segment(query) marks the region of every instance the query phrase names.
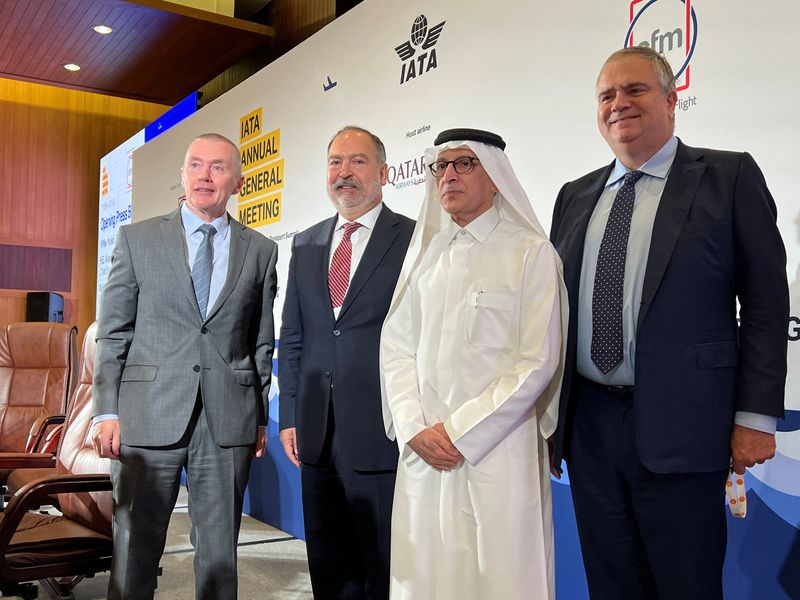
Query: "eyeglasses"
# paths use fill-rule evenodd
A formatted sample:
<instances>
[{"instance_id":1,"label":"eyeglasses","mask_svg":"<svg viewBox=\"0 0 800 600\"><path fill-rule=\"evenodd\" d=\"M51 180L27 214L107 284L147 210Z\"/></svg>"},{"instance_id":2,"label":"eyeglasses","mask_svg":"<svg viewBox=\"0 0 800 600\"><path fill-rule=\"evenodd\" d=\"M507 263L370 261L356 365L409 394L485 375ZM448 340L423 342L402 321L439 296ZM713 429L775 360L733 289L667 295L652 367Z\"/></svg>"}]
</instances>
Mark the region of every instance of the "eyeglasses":
<instances>
[{"instance_id":1,"label":"eyeglasses","mask_svg":"<svg viewBox=\"0 0 800 600\"><path fill-rule=\"evenodd\" d=\"M443 177L447 169L448 165L452 164L456 173L461 174L468 174L473 170L475 161L479 161L478 157L460 157L450 161L440 160L436 161L429 165L429 169L436 179Z\"/></svg>"}]
</instances>

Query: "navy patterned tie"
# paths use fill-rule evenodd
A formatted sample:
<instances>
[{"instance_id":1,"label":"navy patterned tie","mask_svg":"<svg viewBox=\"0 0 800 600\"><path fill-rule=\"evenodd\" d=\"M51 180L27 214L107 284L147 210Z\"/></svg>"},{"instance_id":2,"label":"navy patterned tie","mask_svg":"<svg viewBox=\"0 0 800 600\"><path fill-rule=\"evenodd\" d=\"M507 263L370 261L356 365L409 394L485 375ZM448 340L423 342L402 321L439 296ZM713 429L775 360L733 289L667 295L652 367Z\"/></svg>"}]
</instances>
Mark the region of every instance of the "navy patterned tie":
<instances>
[{"instance_id":1,"label":"navy patterned tie","mask_svg":"<svg viewBox=\"0 0 800 600\"><path fill-rule=\"evenodd\" d=\"M591 358L600 371L605 374L618 365L623 360L623 328L622 323L623 289L627 247L635 196L635 184L645 173L633 170L625 175L623 184L614 199L599 250L592 299L592 325Z\"/></svg>"},{"instance_id":2,"label":"navy patterned tie","mask_svg":"<svg viewBox=\"0 0 800 600\"><path fill-rule=\"evenodd\" d=\"M203 224L195 231L200 231L203 235L203 239L199 246L192 269L192 279L197 301L201 316L205 321L208 302L213 258L212 245L212 238L217 232L213 225L209 224Z\"/></svg>"}]
</instances>

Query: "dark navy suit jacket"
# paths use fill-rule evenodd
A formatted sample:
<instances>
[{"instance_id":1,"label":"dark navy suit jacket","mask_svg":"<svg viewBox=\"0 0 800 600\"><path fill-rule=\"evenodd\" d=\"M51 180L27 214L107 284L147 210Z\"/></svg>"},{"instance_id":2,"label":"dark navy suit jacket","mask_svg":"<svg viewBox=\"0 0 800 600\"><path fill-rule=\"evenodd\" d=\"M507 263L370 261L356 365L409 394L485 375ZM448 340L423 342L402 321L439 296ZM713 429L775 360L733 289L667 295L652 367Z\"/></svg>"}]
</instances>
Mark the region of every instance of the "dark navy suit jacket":
<instances>
[{"instance_id":1,"label":"dark navy suit jacket","mask_svg":"<svg viewBox=\"0 0 800 600\"><path fill-rule=\"evenodd\" d=\"M707 472L728 469L730 458L729 441L735 410L783 417L783 410L789 304L785 251L776 223L776 206L760 170L749 154L687 147L681 141L656 214L645 275L636 335L634 415L637 448L642 463L654 473ZM565 373L558 426L554 441L554 464L559 465L570 431L576 360L577 300L587 224L614 163L563 186L556 201L550 237L562 258L571 308ZM741 306L741 323L737 323L737 298Z\"/></svg>"},{"instance_id":2,"label":"dark navy suit jacket","mask_svg":"<svg viewBox=\"0 0 800 600\"><path fill-rule=\"evenodd\" d=\"M328 288L328 273L330 248L337 217L327 219L298 234L293 241L286 294L283 309L279 348L280 428L296 427L300 461L314 465L319 459L327 431L329 405L333 406L337 440L348 463L358 470L395 470L398 458L397 444L386 437L383 421L379 371L379 346L381 330L414 227L414 221L404 216L396 214L384 205L351 282L338 318L334 319Z\"/></svg>"}]
</instances>

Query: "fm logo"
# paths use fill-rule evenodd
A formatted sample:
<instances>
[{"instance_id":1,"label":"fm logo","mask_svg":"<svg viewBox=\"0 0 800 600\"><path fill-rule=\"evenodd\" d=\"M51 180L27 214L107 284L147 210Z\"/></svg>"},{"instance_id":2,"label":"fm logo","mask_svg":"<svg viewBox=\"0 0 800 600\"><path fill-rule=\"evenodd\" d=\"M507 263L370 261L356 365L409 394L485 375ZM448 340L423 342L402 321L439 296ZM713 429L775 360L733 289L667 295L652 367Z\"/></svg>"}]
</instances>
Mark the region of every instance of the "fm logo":
<instances>
[{"instance_id":1,"label":"fm logo","mask_svg":"<svg viewBox=\"0 0 800 600\"><path fill-rule=\"evenodd\" d=\"M400 81L401 85L422 74L438 67L435 45L445 25L445 21L429 28L427 18L421 14L414 20L411 30L411 38L395 48L399 58L403 61Z\"/></svg>"},{"instance_id":2,"label":"fm logo","mask_svg":"<svg viewBox=\"0 0 800 600\"><path fill-rule=\"evenodd\" d=\"M631 0L629 7L629 26L625 37L624 48L636 45L650 47L666 57L673 69L677 82L676 92L687 89L690 84L690 65L697 39L697 17L690 0Z\"/></svg>"}]
</instances>

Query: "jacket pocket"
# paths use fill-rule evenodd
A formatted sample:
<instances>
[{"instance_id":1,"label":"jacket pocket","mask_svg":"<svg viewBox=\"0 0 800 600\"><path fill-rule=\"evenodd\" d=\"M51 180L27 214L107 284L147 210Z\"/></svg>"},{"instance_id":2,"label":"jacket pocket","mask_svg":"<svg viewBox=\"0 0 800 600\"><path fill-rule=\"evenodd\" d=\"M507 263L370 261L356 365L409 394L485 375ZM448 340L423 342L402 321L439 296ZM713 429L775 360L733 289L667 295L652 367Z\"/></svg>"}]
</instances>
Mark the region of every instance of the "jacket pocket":
<instances>
[{"instance_id":1,"label":"jacket pocket","mask_svg":"<svg viewBox=\"0 0 800 600\"><path fill-rule=\"evenodd\" d=\"M696 221L690 221L685 223L683 229L684 233L709 233L719 231L728 231L732 230L732 222L725 220L714 220L708 221L698 220Z\"/></svg>"},{"instance_id":2,"label":"jacket pocket","mask_svg":"<svg viewBox=\"0 0 800 600\"><path fill-rule=\"evenodd\" d=\"M720 342L697 344L695 347L697 366L701 369L707 369L729 367L737 366L739 362L738 345L736 341L728 341L724 342Z\"/></svg>"},{"instance_id":3,"label":"jacket pocket","mask_svg":"<svg viewBox=\"0 0 800 600\"><path fill-rule=\"evenodd\" d=\"M151 382L155 380L158 369L158 366L146 365L126 365L123 370L121 377L121 382L134 381L146 381Z\"/></svg>"},{"instance_id":4,"label":"jacket pocket","mask_svg":"<svg viewBox=\"0 0 800 600\"><path fill-rule=\"evenodd\" d=\"M263 283L258 281L247 278L240 278L237 282L237 286L239 286L252 289L259 290L263 287Z\"/></svg>"},{"instance_id":5,"label":"jacket pocket","mask_svg":"<svg viewBox=\"0 0 800 600\"><path fill-rule=\"evenodd\" d=\"M236 380L240 385L249 386L255 386L257 379L256 373L251 370L234 370L234 376Z\"/></svg>"}]
</instances>

